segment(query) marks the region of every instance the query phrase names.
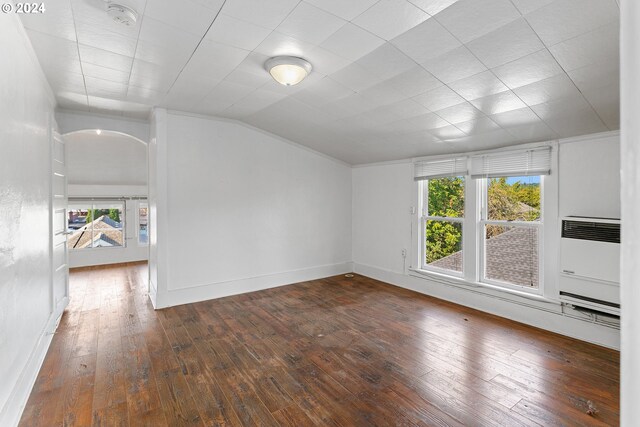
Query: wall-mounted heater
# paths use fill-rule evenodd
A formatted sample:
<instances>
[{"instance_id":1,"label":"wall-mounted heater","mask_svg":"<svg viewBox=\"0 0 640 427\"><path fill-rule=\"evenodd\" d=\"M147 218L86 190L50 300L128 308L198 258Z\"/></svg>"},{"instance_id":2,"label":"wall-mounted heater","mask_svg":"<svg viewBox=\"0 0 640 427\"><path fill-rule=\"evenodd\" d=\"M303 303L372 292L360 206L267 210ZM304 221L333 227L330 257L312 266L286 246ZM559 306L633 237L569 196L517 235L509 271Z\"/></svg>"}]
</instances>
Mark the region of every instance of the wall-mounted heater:
<instances>
[{"instance_id":1,"label":"wall-mounted heater","mask_svg":"<svg viewBox=\"0 0 640 427\"><path fill-rule=\"evenodd\" d=\"M561 301L566 302L578 307L582 307L619 316L620 306L620 219L591 218L571 216L562 218L562 227L560 257L560 271L559 288Z\"/></svg>"}]
</instances>

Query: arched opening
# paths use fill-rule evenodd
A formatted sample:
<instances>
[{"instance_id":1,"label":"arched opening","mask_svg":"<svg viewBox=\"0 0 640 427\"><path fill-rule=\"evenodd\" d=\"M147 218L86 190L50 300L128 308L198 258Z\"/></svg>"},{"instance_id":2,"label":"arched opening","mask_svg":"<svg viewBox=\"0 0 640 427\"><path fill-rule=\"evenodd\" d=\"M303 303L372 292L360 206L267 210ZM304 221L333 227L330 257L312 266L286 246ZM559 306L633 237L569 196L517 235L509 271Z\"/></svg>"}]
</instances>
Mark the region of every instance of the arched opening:
<instances>
[{"instance_id":1,"label":"arched opening","mask_svg":"<svg viewBox=\"0 0 640 427\"><path fill-rule=\"evenodd\" d=\"M148 164L147 143L136 137L122 132L98 129L86 129L70 132L64 135L68 203L67 218L67 239L69 266L72 268L148 260Z\"/></svg>"}]
</instances>

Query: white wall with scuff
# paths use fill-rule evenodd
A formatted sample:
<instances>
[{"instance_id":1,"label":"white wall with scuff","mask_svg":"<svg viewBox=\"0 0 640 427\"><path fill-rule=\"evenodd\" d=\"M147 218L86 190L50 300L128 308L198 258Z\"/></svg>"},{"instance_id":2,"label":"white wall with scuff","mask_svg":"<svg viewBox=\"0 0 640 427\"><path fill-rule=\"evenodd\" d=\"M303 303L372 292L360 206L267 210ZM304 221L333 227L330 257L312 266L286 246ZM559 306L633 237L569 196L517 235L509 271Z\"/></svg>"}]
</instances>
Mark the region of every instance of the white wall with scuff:
<instances>
[{"instance_id":1,"label":"white wall with scuff","mask_svg":"<svg viewBox=\"0 0 640 427\"><path fill-rule=\"evenodd\" d=\"M49 345L58 313L53 313L50 251L50 199L51 187L50 139L55 101L19 19L16 14L0 14L0 121L0 365L0 426L16 425Z\"/></svg>"},{"instance_id":2,"label":"white wall with scuff","mask_svg":"<svg viewBox=\"0 0 640 427\"><path fill-rule=\"evenodd\" d=\"M619 347L619 330L564 316L558 301L559 295L557 284L558 271L559 213L578 215L592 215L615 216L620 210L619 195L619 135L615 132L560 141L557 151L557 168L544 183L545 228L544 233L544 295L537 300L497 290L479 287L464 281L455 281L412 273L408 268L417 264L410 254L417 254L417 224L409 209L417 206L417 187L412 180L413 168L411 160L353 167L353 188L353 262L355 271L384 281L529 324L611 347ZM402 249L407 249L409 254L406 260L402 257ZM596 169L598 178L587 177Z\"/></svg>"},{"instance_id":3,"label":"white wall with scuff","mask_svg":"<svg viewBox=\"0 0 640 427\"><path fill-rule=\"evenodd\" d=\"M332 275L351 270L351 168L347 165L272 135L233 121L192 116L169 112L166 123L166 141L157 141L159 149L164 143L166 163L158 163L158 174L166 174L166 187L161 190L166 196L166 241L159 244L167 249L166 288L159 284L158 305L164 306L211 298Z\"/></svg>"}]
</instances>

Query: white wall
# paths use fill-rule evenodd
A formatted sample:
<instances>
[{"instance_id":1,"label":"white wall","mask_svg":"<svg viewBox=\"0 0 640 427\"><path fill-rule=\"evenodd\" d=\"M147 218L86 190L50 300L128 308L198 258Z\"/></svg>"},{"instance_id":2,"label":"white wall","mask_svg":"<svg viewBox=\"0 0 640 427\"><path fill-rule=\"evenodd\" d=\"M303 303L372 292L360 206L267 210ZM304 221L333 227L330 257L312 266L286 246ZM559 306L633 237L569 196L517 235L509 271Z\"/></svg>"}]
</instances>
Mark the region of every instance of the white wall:
<instances>
[{"instance_id":1,"label":"white wall","mask_svg":"<svg viewBox=\"0 0 640 427\"><path fill-rule=\"evenodd\" d=\"M559 167L560 179L559 192L560 196L559 208L560 216L585 216L609 218L620 218L620 135L615 133L573 139L561 142L559 152Z\"/></svg>"},{"instance_id":2,"label":"white wall","mask_svg":"<svg viewBox=\"0 0 640 427\"><path fill-rule=\"evenodd\" d=\"M116 132L102 131L99 136L93 131L81 131L65 135L67 175L69 185L136 185L145 186L147 182L147 140L141 141L128 135Z\"/></svg>"},{"instance_id":3,"label":"white wall","mask_svg":"<svg viewBox=\"0 0 640 427\"><path fill-rule=\"evenodd\" d=\"M17 14L0 14L0 120L0 426L10 426L17 423L51 339L57 313L52 313L50 242L50 137L55 102Z\"/></svg>"},{"instance_id":4,"label":"white wall","mask_svg":"<svg viewBox=\"0 0 640 427\"><path fill-rule=\"evenodd\" d=\"M622 139L621 143L622 165L622 267L621 277L622 325L621 380L621 426L626 427L636 426L640 417L640 406L638 402L640 395L640 287L637 282L640 275L640 216L640 172L637 167L640 163L640 120L640 99L638 95L640 91L640 28L637 24L640 20L640 4L635 0L621 0L621 119Z\"/></svg>"},{"instance_id":5,"label":"white wall","mask_svg":"<svg viewBox=\"0 0 640 427\"><path fill-rule=\"evenodd\" d=\"M563 316L558 300L558 254L559 238L558 212L561 207L565 214L615 216L619 209L619 161L617 157L619 138L615 133L573 139L559 144L559 167L545 182L544 196L545 212L556 214L545 217L544 250L544 295L540 298L532 298L479 287L467 282L419 276L408 269L417 244L416 222L409 208L417 206L417 189L412 180L413 167L411 161L353 167L353 259L354 271L391 283L519 321L611 347L619 347L619 332L615 329ZM401 254L403 247L410 251L406 264ZM580 167L569 159L570 155L578 155ZM589 177L593 170L588 166L594 166L599 178L595 179ZM567 178L567 173L575 173L575 176ZM582 207L591 209L582 212Z\"/></svg>"},{"instance_id":6,"label":"white wall","mask_svg":"<svg viewBox=\"0 0 640 427\"><path fill-rule=\"evenodd\" d=\"M167 117L166 164L159 166L158 174L166 174L167 229L166 241L157 243L167 248L166 289L159 283L158 293L165 291L166 298L157 305L172 305L290 283L350 271L351 251L351 171L350 166L237 122L169 113Z\"/></svg>"},{"instance_id":7,"label":"white wall","mask_svg":"<svg viewBox=\"0 0 640 427\"><path fill-rule=\"evenodd\" d=\"M410 249L413 245L411 238L412 216L409 209L414 205L413 166L409 161L400 163L383 164L376 166L354 168L352 176L353 184L353 263L369 265L401 274L405 272L405 264L401 252L403 248Z\"/></svg>"},{"instance_id":8,"label":"white wall","mask_svg":"<svg viewBox=\"0 0 640 427\"><path fill-rule=\"evenodd\" d=\"M97 129L115 131L131 135L145 142L149 141L150 130L150 126L148 121L118 116L114 116L85 112L62 110L57 110L55 114L61 135L80 130Z\"/></svg>"}]
</instances>

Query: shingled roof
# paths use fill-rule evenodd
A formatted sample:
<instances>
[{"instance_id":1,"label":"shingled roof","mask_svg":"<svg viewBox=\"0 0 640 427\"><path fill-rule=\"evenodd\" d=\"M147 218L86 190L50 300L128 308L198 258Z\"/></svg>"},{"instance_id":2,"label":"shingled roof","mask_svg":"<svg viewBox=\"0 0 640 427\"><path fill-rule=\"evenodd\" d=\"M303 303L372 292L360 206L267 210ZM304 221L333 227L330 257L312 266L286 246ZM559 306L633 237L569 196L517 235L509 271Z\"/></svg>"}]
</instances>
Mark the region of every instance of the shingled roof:
<instances>
[{"instance_id":1,"label":"shingled roof","mask_svg":"<svg viewBox=\"0 0 640 427\"><path fill-rule=\"evenodd\" d=\"M77 249L90 247L111 246L123 246L123 234L121 224L115 221L106 215L102 215L93 221L74 232L69 238L69 247Z\"/></svg>"},{"instance_id":2,"label":"shingled roof","mask_svg":"<svg viewBox=\"0 0 640 427\"><path fill-rule=\"evenodd\" d=\"M539 282L538 277L538 238L535 229L522 227L516 227L490 238L486 242L486 277L490 279L530 287L537 287ZM462 271L462 251L459 251L431 263L430 266L456 271Z\"/></svg>"}]
</instances>

